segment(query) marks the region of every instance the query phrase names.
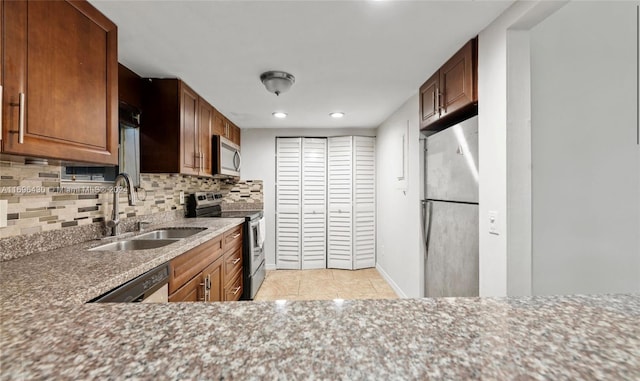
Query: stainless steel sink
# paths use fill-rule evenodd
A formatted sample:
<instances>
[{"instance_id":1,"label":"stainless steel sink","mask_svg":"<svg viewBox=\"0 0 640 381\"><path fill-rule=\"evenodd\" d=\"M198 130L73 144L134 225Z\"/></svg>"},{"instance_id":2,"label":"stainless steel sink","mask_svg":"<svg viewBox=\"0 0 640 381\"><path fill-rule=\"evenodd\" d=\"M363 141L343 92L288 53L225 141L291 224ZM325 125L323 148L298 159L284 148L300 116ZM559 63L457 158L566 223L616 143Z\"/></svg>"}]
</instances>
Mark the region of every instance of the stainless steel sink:
<instances>
[{"instance_id":1,"label":"stainless steel sink","mask_svg":"<svg viewBox=\"0 0 640 381\"><path fill-rule=\"evenodd\" d=\"M163 229L160 229L143 234L138 236L133 239L136 240L149 240L172 239L180 239L188 237L196 234L202 231L206 230L206 228L167 228Z\"/></svg>"},{"instance_id":2,"label":"stainless steel sink","mask_svg":"<svg viewBox=\"0 0 640 381\"><path fill-rule=\"evenodd\" d=\"M113 251L136 250L141 250L152 249L161 247L166 246L173 243L178 241L178 239L137 239L133 240L124 240L102 245L91 249L88 251Z\"/></svg>"}]
</instances>

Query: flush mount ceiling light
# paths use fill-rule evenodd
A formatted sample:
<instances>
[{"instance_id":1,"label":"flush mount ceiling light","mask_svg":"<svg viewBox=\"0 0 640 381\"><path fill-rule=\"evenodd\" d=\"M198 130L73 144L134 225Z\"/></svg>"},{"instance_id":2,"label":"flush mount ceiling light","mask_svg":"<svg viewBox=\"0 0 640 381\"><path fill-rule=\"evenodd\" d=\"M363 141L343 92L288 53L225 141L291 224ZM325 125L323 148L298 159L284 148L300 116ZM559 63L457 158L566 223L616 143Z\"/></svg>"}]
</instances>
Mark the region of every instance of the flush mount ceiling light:
<instances>
[{"instance_id":1,"label":"flush mount ceiling light","mask_svg":"<svg viewBox=\"0 0 640 381\"><path fill-rule=\"evenodd\" d=\"M332 118L336 118L336 119L344 117L345 114L342 112L333 112L329 114Z\"/></svg>"},{"instance_id":2,"label":"flush mount ceiling light","mask_svg":"<svg viewBox=\"0 0 640 381\"><path fill-rule=\"evenodd\" d=\"M263 83L268 91L275 93L278 97L280 93L288 91L291 86L295 83L295 77L288 73L280 71L267 71L269 72L262 73L260 77L261 82Z\"/></svg>"},{"instance_id":3,"label":"flush mount ceiling light","mask_svg":"<svg viewBox=\"0 0 640 381\"><path fill-rule=\"evenodd\" d=\"M277 118L286 118L288 114L283 112L273 112L272 115Z\"/></svg>"}]
</instances>

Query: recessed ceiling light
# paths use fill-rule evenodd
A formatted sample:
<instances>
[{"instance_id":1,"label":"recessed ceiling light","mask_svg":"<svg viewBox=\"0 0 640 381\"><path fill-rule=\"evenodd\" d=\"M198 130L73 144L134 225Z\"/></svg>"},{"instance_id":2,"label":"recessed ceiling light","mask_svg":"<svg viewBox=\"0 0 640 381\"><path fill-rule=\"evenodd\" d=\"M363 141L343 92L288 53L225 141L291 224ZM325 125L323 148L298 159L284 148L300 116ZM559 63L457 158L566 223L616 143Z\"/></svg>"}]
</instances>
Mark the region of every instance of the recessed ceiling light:
<instances>
[{"instance_id":1,"label":"recessed ceiling light","mask_svg":"<svg viewBox=\"0 0 640 381\"><path fill-rule=\"evenodd\" d=\"M288 114L283 112L273 112L272 115L277 118L286 118Z\"/></svg>"},{"instance_id":2,"label":"recessed ceiling light","mask_svg":"<svg viewBox=\"0 0 640 381\"><path fill-rule=\"evenodd\" d=\"M342 112L333 112L329 114L332 118L340 118L344 117L345 114Z\"/></svg>"}]
</instances>

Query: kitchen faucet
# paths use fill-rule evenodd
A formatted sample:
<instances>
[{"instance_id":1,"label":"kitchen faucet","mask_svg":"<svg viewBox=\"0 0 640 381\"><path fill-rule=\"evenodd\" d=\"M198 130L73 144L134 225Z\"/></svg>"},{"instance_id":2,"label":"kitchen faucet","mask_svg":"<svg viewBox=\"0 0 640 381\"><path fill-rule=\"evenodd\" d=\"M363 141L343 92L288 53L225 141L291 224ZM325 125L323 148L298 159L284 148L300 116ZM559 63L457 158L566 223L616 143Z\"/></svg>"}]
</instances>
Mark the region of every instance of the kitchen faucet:
<instances>
[{"instance_id":1,"label":"kitchen faucet","mask_svg":"<svg viewBox=\"0 0 640 381\"><path fill-rule=\"evenodd\" d=\"M119 205L118 201L119 197L119 185L123 180L127 191L128 199L128 204L132 206L136 205L137 199L133 187L130 176L125 173L121 173L117 175L114 181L113 190L113 209L112 216L111 220L106 223L107 227L112 229L111 234L112 236L116 236L118 234L117 227L120 223L119 216Z\"/></svg>"}]
</instances>

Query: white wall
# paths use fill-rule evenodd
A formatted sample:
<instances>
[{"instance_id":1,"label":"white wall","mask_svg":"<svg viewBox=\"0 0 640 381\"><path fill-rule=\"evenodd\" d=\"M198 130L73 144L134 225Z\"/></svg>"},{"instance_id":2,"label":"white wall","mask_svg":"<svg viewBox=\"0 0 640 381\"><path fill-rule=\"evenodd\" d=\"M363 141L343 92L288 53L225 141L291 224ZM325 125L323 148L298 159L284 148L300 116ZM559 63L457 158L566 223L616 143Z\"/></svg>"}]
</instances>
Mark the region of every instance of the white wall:
<instances>
[{"instance_id":1,"label":"white wall","mask_svg":"<svg viewBox=\"0 0 640 381\"><path fill-rule=\"evenodd\" d=\"M479 34L478 69L479 115L479 213L480 244L479 248L480 296L503 296L508 294L508 242L509 223L507 209L508 192L518 192L517 187L508 187L507 155L508 133L508 108L507 79L509 74L508 67L508 36L512 30L525 29L545 18L551 12L561 6L563 2L542 1L532 2L516 2ZM489 234L488 213L493 210L498 213L498 234ZM526 229L526 221L514 227L518 229ZM509 255L526 255L527 253L514 252ZM519 237L526 237L527 232L522 232ZM526 213L519 213L520 217L526 217ZM523 160L531 160L527 156Z\"/></svg>"},{"instance_id":2,"label":"white wall","mask_svg":"<svg viewBox=\"0 0 640 381\"><path fill-rule=\"evenodd\" d=\"M378 268L400 296L415 297L423 297L423 246L421 241L420 218L421 167L418 116L418 94L410 98L378 128L377 137L377 221L377 258ZM401 164L401 138L408 130L407 175L406 184L397 180L398 168Z\"/></svg>"},{"instance_id":3,"label":"white wall","mask_svg":"<svg viewBox=\"0 0 640 381\"><path fill-rule=\"evenodd\" d=\"M375 136L375 129L328 129L242 129L241 133L242 159L241 180L263 180L264 204L264 210L266 226L266 236L265 245L266 265L268 269L275 269L275 141L275 137L292 137L296 136L307 137L324 137L350 135Z\"/></svg>"},{"instance_id":4,"label":"white wall","mask_svg":"<svg viewBox=\"0 0 640 381\"><path fill-rule=\"evenodd\" d=\"M622 292L640 292L640 148L637 144L637 47L636 2L571 2L531 30L533 202L533 294L546 294Z\"/></svg>"}]
</instances>

